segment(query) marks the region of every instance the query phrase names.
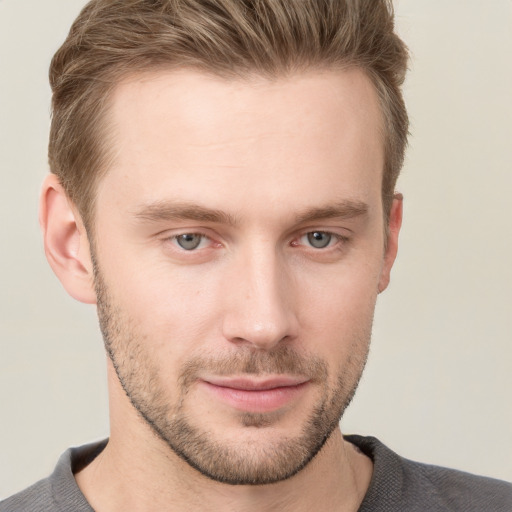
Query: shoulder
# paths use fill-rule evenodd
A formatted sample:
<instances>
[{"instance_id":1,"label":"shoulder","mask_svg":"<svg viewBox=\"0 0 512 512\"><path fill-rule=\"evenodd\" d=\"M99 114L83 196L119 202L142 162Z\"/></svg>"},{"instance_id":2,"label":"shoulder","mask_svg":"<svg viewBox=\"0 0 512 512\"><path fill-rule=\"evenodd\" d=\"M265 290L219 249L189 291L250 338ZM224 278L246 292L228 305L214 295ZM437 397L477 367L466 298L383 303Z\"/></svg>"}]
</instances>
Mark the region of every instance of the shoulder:
<instances>
[{"instance_id":1,"label":"shoulder","mask_svg":"<svg viewBox=\"0 0 512 512\"><path fill-rule=\"evenodd\" d=\"M434 466L403 459L404 473L406 480L412 480L418 484L418 489L423 489L431 494L441 503L445 504L448 510L458 510L470 512L474 511L503 512L512 512L512 484L507 482L442 467Z\"/></svg>"},{"instance_id":2,"label":"shoulder","mask_svg":"<svg viewBox=\"0 0 512 512\"><path fill-rule=\"evenodd\" d=\"M89 444L81 447L71 448L61 456L52 474L47 478L43 479L24 490L0 502L0 512L70 512L94 512L78 487L74 478L74 472L88 464L92 460L102 451L107 444L107 440Z\"/></svg>"},{"instance_id":3,"label":"shoulder","mask_svg":"<svg viewBox=\"0 0 512 512\"><path fill-rule=\"evenodd\" d=\"M375 438L358 436L346 436L346 440L354 444L374 461L374 472L370 486L361 508L361 512L380 511L402 511L457 512L512 512L512 484L491 478L483 477L447 468L420 463L403 458L395 453Z\"/></svg>"},{"instance_id":4,"label":"shoulder","mask_svg":"<svg viewBox=\"0 0 512 512\"><path fill-rule=\"evenodd\" d=\"M54 509L55 507L52 496L50 480L47 478L36 483L24 490L0 502L0 512L45 512Z\"/></svg>"}]
</instances>

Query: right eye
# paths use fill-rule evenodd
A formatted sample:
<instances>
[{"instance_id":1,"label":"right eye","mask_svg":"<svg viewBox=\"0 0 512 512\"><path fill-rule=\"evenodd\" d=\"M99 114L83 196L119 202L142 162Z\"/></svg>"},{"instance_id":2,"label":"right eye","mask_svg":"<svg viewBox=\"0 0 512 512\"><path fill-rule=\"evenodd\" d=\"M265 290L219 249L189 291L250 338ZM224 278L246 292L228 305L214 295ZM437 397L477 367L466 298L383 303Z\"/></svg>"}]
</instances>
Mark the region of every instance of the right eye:
<instances>
[{"instance_id":1,"label":"right eye","mask_svg":"<svg viewBox=\"0 0 512 512\"><path fill-rule=\"evenodd\" d=\"M326 248L330 246L334 236L330 233L323 231L314 231L306 234L302 238L307 240L308 244L312 247L316 249L322 249Z\"/></svg>"},{"instance_id":2,"label":"right eye","mask_svg":"<svg viewBox=\"0 0 512 512\"><path fill-rule=\"evenodd\" d=\"M196 249L201 248L207 243L208 239L205 235L198 233L184 233L179 235L174 236L173 239L178 246L182 249L186 251L192 251Z\"/></svg>"}]
</instances>

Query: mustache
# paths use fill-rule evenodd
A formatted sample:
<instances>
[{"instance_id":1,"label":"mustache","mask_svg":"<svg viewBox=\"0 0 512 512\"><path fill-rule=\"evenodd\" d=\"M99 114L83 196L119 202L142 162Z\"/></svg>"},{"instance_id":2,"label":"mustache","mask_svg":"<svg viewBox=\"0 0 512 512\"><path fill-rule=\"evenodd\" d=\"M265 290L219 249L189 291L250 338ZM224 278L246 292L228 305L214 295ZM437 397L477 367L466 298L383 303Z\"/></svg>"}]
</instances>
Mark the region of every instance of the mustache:
<instances>
[{"instance_id":1,"label":"mustache","mask_svg":"<svg viewBox=\"0 0 512 512\"><path fill-rule=\"evenodd\" d=\"M284 374L288 375L306 377L313 382L320 382L326 380L328 373L326 362L315 356L308 354L301 354L289 347L283 346L269 351L248 349L240 349L235 353L225 358L201 357L193 358L186 363L179 378L182 388L187 388L202 375L206 373L218 376L247 375Z\"/></svg>"}]
</instances>

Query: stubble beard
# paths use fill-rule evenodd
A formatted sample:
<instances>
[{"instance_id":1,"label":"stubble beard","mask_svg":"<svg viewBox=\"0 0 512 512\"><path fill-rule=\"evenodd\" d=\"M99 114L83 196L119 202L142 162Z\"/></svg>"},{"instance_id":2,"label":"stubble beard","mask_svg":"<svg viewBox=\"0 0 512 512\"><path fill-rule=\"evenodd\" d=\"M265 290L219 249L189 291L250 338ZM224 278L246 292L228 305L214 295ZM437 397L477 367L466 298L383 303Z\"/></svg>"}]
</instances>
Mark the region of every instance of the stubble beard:
<instances>
[{"instance_id":1,"label":"stubble beard","mask_svg":"<svg viewBox=\"0 0 512 512\"><path fill-rule=\"evenodd\" d=\"M233 358L223 360L199 358L191 359L181 371L179 381L179 397L175 404L170 403L156 366L152 360L144 336L138 334L132 321L112 300L99 269L95 263L95 282L99 322L106 349L120 383L131 403L140 416L172 451L207 478L232 485L260 485L274 483L290 478L304 468L320 451L338 425L345 410L353 398L367 359L372 323L352 344L351 355L343 368L339 370L336 385L328 387L327 363L311 355L300 355L290 347L280 346L270 351L239 350ZM215 439L206 423L200 426L194 425L185 411L186 397L194 383L199 370L207 370L216 375L236 375L286 374L307 376L322 392L317 404L304 423L299 435L273 440L262 432L257 441L230 442ZM279 411L272 413L240 413L239 420L241 426L247 429L266 429L279 421Z\"/></svg>"}]
</instances>

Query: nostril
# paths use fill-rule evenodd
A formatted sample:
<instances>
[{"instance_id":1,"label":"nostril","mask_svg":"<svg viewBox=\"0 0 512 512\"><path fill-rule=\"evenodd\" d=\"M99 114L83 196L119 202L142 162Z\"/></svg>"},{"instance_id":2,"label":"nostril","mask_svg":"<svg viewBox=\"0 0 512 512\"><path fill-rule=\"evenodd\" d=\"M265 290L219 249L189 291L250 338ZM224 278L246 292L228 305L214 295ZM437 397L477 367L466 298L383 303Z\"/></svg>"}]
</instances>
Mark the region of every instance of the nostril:
<instances>
[{"instance_id":1,"label":"nostril","mask_svg":"<svg viewBox=\"0 0 512 512\"><path fill-rule=\"evenodd\" d=\"M228 341L237 345L249 345L254 348L267 350L273 348L278 345L291 340L296 335L295 331L294 322L289 320L289 315L285 315L284 317L279 319L279 321L253 322L246 318L235 318L227 319L224 325L224 336Z\"/></svg>"}]
</instances>

